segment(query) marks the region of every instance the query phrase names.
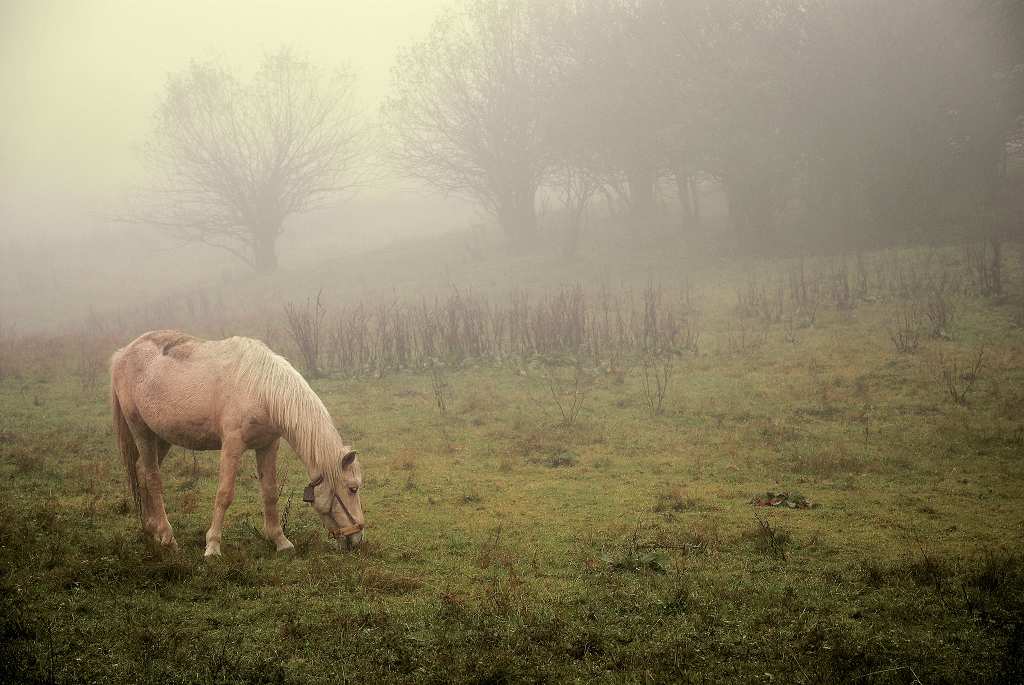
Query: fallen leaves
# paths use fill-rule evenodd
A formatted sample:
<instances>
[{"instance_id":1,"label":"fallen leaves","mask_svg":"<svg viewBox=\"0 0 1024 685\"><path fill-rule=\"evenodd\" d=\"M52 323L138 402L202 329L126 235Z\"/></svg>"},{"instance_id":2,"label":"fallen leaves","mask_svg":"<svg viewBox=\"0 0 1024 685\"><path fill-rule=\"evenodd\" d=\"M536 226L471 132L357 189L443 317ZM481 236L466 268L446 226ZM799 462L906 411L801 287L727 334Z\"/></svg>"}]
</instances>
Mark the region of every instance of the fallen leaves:
<instances>
[{"instance_id":1,"label":"fallen leaves","mask_svg":"<svg viewBox=\"0 0 1024 685\"><path fill-rule=\"evenodd\" d=\"M782 492L776 493L769 491L763 495L755 496L750 503L755 506L764 507L776 507L794 509L808 509L818 507L818 503L812 502L802 495L795 493L790 493Z\"/></svg>"}]
</instances>

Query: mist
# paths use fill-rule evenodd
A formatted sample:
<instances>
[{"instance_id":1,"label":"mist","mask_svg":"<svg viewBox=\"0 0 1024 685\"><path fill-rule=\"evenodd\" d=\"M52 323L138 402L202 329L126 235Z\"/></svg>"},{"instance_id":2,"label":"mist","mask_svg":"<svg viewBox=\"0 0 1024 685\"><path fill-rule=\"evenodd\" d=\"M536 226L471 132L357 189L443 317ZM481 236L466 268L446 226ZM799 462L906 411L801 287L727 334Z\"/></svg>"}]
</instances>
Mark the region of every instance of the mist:
<instances>
[{"instance_id":1,"label":"mist","mask_svg":"<svg viewBox=\"0 0 1024 685\"><path fill-rule=\"evenodd\" d=\"M1013 3L985 2L974 12L953 3L917 3L898 8L833 2L764 4L638 3L523 4L514 14L487 3L389 2L364 5L246 3L66 4L5 3L0 82L10 104L0 139L4 256L3 317L28 330L74 321L75 314L139 303L165 289L252 275L228 254L145 221L121 221L154 174L143 162L169 83L196 64L214 64L236 79L250 79L266 56L285 49L316 70L348 73L352 116L359 120L358 189L284 218L289 230L279 243L282 269L306 268L324 257L345 258L406 240L488 225L513 246L519 222L542 253L576 252L583 223L649 237L655 224L668 242L688 241L684 253L695 255L711 246L807 254L904 242L942 242L994 231L1002 235L1019 225L1021 127L1020 11ZM469 103L466 117L496 106L518 117L481 133L490 158L430 158L459 117L426 131L416 117L451 106L453 79L461 79L489 102ZM486 41L505 41L516 51L507 73L483 83L472 69L499 54ZM434 79L434 93L406 91Z\"/></svg>"},{"instance_id":2,"label":"mist","mask_svg":"<svg viewBox=\"0 0 1024 685\"><path fill-rule=\"evenodd\" d=\"M1022 0L156 0L0 1L0 682L566 682L1019 683L1024 681L1024 6Z\"/></svg>"},{"instance_id":3,"label":"mist","mask_svg":"<svg viewBox=\"0 0 1024 685\"><path fill-rule=\"evenodd\" d=\"M242 75L253 73L266 53L290 45L324 69L350 68L355 73L357 108L371 119L387 89L397 48L425 33L442 3L426 2L334 3L160 2L141 5L118 3L9 2L0 9L0 87L5 94L5 125L0 133L0 181L5 189L0 204L0 239L4 274L0 310L7 325L25 332L77 324L90 309L107 310L158 295L169 287L217 281L236 268L230 256L177 240L140 225L127 226L115 220L145 179L139 153L153 127L156 108L168 78L195 60L216 60ZM300 265L310 255L324 255L323 245L342 256L389 244L395 237L415 237L464 226L475 217L470 208L429 196L392 177L367 188L343 207L300 218L303 238L285 247ZM123 285L134 282L127 296Z\"/></svg>"}]
</instances>

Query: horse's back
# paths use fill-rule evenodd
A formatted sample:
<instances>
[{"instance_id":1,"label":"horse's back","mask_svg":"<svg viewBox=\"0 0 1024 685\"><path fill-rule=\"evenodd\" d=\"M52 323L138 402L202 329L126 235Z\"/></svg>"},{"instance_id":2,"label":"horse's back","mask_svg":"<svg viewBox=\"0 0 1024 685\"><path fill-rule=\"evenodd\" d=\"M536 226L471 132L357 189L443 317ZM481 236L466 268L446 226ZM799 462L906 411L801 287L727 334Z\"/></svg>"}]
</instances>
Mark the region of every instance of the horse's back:
<instances>
[{"instance_id":1,"label":"horse's back","mask_svg":"<svg viewBox=\"0 0 1024 685\"><path fill-rule=\"evenodd\" d=\"M178 331L160 330L143 334L115 353L111 366L112 381L123 410L130 420L140 421L165 441L195 449L215 449L220 446L221 420L227 402L231 400L231 361L222 351L216 341L211 343Z\"/></svg>"}]
</instances>

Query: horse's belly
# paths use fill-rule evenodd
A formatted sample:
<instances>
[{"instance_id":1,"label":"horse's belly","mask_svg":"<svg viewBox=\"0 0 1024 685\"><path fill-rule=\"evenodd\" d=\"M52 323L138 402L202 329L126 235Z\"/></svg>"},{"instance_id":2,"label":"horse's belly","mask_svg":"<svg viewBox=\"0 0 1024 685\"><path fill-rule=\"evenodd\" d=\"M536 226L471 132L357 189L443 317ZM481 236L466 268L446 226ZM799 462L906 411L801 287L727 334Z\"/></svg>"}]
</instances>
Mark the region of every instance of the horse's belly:
<instances>
[{"instance_id":1,"label":"horse's belly","mask_svg":"<svg viewBox=\"0 0 1024 685\"><path fill-rule=\"evenodd\" d=\"M154 430L160 437L169 443L193 450L217 450L221 449L221 440L218 434L211 433L181 432L172 427L161 430Z\"/></svg>"},{"instance_id":2,"label":"horse's belly","mask_svg":"<svg viewBox=\"0 0 1024 685\"><path fill-rule=\"evenodd\" d=\"M200 401L194 396L177 396L167 393L159 393L151 401L139 403L138 408L142 418L148 427L161 438L172 444L195 450L213 450L221 448L221 428L219 424L219 412L213 402Z\"/></svg>"}]
</instances>

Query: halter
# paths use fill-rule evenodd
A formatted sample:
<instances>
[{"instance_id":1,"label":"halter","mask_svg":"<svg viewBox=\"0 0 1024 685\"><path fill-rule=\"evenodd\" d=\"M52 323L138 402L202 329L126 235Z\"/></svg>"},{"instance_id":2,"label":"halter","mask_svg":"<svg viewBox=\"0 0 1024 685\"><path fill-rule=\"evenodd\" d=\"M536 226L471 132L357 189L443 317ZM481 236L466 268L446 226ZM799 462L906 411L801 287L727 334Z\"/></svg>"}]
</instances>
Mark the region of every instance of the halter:
<instances>
[{"instance_id":1,"label":"halter","mask_svg":"<svg viewBox=\"0 0 1024 685\"><path fill-rule=\"evenodd\" d=\"M345 504L338 495L336 491L332 490L333 498L328 514L333 511L334 501L338 502L348 518L353 524L349 526L343 527L328 528L329 534L336 539L343 537L348 537L360 532L364 528L363 524L357 523ZM303 501L312 504L314 501L314 489L324 481L324 477L322 474L312 481L305 487L303 495Z\"/></svg>"}]
</instances>

